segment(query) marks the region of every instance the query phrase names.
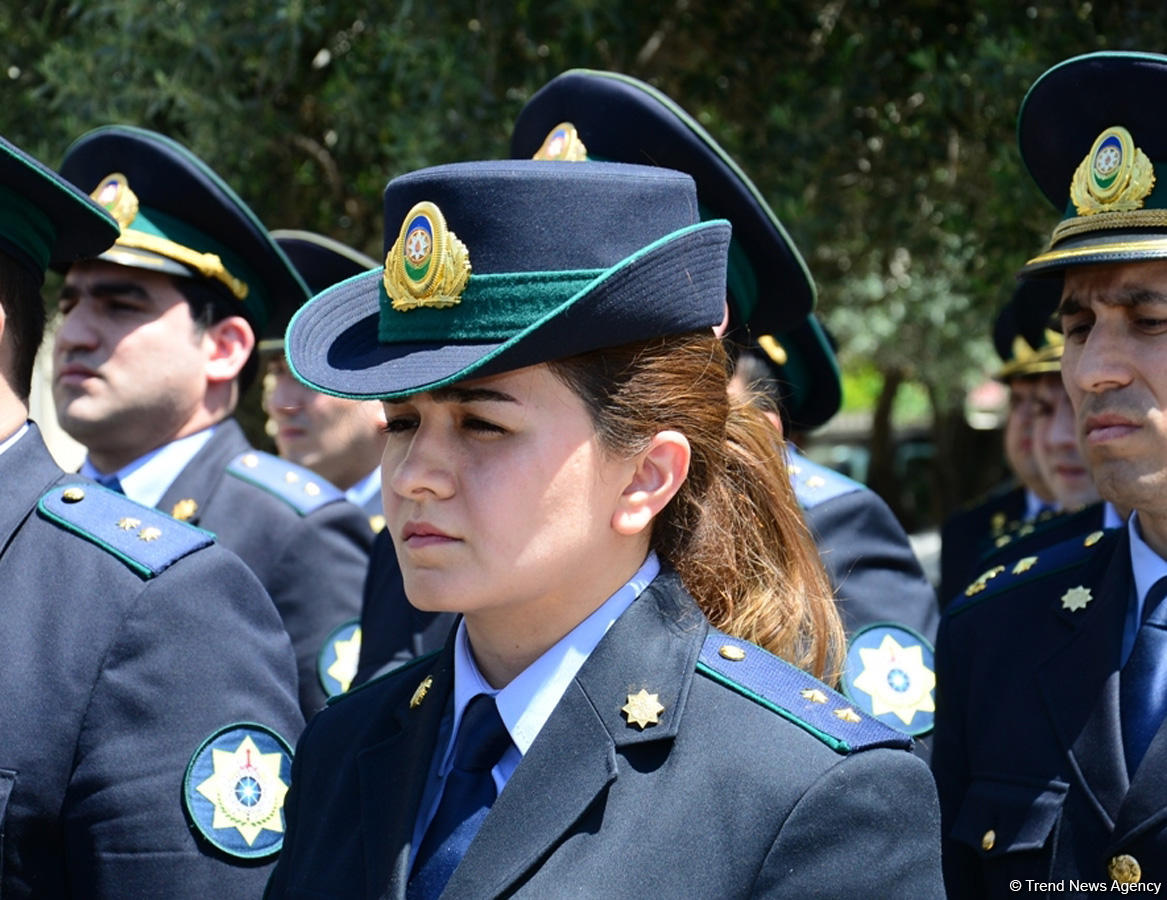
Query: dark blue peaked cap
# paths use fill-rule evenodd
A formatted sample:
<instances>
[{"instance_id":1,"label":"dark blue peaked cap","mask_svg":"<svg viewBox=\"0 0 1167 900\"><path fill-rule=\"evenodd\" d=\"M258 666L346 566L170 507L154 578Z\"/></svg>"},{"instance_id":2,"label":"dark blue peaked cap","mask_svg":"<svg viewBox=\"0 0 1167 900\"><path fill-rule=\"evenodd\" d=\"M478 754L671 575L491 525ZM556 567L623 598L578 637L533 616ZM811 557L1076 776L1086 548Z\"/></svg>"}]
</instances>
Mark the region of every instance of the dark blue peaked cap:
<instances>
[{"instance_id":1,"label":"dark blue peaked cap","mask_svg":"<svg viewBox=\"0 0 1167 900\"><path fill-rule=\"evenodd\" d=\"M779 384L781 395L778 399L781 413L792 431L804 431L819 427L831 419L840 408L842 399L841 377L829 336L813 313L796 327L780 335L757 335L751 347L754 353L768 365L771 378Z\"/></svg>"},{"instance_id":2,"label":"dark blue peaked cap","mask_svg":"<svg viewBox=\"0 0 1167 900\"><path fill-rule=\"evenodd\" d=\"M1013 378L1061 372L1061 335L1054 335L1055 340L1051 341L1050 329L1052 316L1060 300L1063 278L1043 278L1022 281L1017 284L1010 299L1000 310L994 322L993 331L994 346L1004 365L994 374L997 379L1007 382Z\"/></svg>"},{"instance_id":3,"label":"dark blue peaked cap","mask_svg":"<svg viewBox=\"0 0 1167 900\"><path fill-rule=\"evenodd\" d=\"M1041 191L1064 218L1054 229L1048 249L1025 264L1021 274L1027 277L1058 273L1070 266L1167 258L1167 122L1158 104L1167 89L1167 56L1145 53L1107 51L1078 56L1058 64L1037 79L1022 102L1018 123L1018 140L1022 159Z\"/></svg>"},{"instance_id":4,"label":"dark blue peaked cap","mask_svg":"<svg viewBox=\"0 0 1167 900\"><path fill-rule=\"evenodd\" d=\"M118 224L101 208L58 174L4 138L0 137L0 249L42 279L48 266L65 265L77 259L98 254L111 245L118 235Z\"/></svg>"},{"instance_id":5,"label":"dark blue peaked cap","mask_svg":"<svg viewBox=\"0 0 1167 900\"><path fill-rule=\"evenodd\" d=\"M458 163L416 171L392 180L384 191L386 266L350 279L316 296L292 318L285 347L292 371L310 387L341 397L396 399L472 377L490 375L598 349L712 327L722 320L730 226L725 221L701 222L692 178L667 169L599 163L579 167L532 160Z\"/></svg>"},{"instance_id":6,"label":"dark blue peaked cap","mask_svg":"<svg viewBox=\"0 0 1167 900\"><path fill-rule=\"evenodd\" d=\"M803 326L815 303L815 286L803 258L756 186L700 124L667 96L644 82L618 73L579 69L562 73L538 91L521 110L512 134L511 155L518 158L532 158L560 123L570 123L591 159L668 167L688 173L694 178L704 218L727 218L733 225L733 242L729 256L728 289L733 326L748 326L753 335L778 334Z\"/></svg>"},{"instance_id":7,"label":"dark blue peaked cap","mask_svg":"<svg viewBox=\"0 0 1167 900\"><path fill-rule=\"evenodd\" d=\"M310 296L306 286L254 213L213 170L181 144L161 134L127 125L101 127L82 136L66 152L60 173L107 208L122 227L116 244L99 257L113 263L204 280L223 289L238 300L240 312L260 332L268 321L284 320Z\"/></svg>"},{"instance_id":8,"label":"dark blue peaked cap","mask_svg":"<svg viewBox=\"0 0 1167 900\"><path fill-rule=\"evenodd\" d=\"M378 267L378 263L368 256L329 237L312 232L294 229L277 229L270 233L314 295L355 275ZM260 351L283 351L284 333L293 310L289 310L282 320L270 321L265 330L265 337L260 342Z\"/></svg>"}]
</instances>

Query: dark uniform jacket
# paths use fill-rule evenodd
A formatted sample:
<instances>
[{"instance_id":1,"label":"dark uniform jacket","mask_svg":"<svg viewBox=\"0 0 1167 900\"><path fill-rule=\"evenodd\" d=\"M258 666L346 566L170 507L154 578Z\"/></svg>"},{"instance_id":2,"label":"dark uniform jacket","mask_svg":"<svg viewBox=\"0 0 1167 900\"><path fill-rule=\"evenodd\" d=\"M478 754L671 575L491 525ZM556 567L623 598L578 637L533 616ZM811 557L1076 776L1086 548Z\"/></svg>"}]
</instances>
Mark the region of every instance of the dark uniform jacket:
<instances>
[{"instance_id":1,"label":"dark uniform jacket","mask_svg":"<svg viewBox=\"0 0 1167 900\"><path fill-rule=\"evenodd\" d=\"M358 616L373 536L366 515L343 499L343 493L306 469L252 449L237 423L230 419L220 423L213 436L176 478L157 507L214 533L220 543L238 555L251 568L274 601L292 641L298 662L300 706L308 719L325 704L326 695L318 674L318 660L333 629Z\"/></svg>"},{"instance_id":2,"label":"dark uniform jacket","mask_svg":"<svg viewBox=\"0 0 1167 900\"><path fill-rule=\"evenodd\" d=\"M807 897L824 895L931 898L942 896L935 789L923 763L905 750L907 740L866 717L832 715L847 703L806 674L743 642L713 633L675 574L665 571L633 602L589 656L502 791L442 896L447 898L534 897ZM269 886L268 897L402 898L405 890L412 833L423 786L452 689L453 641L440 654L423 658L336 699L306 730L296 756L285 849ZM642 730L627 722L620 710L642 688L660 697L661 721ZM764 672L768 663L782 676L759 675L748 693L734 679ZM743 650L745 659L735 664L717 654L726 643ZM801 717L823 724L818 735L797 720ZM428 693L418 685L432 677Z\"/></svg>"},{"instance_id":3,"label":"dark uniform jacket","mask_svg":"<svg viewBox=\"0 0 1167 900\"><path fill-rule=\"evenodd\" d=\"M207 542L206 537L75 475L63 475L51 458L34 426L0 457L0 706L0 893L3 897L168 898L247 897L259 894L268 869L226 858L195 834L183 811L184 772L201 744L220 728L237 722L258 723L294 742L303 724L295 697L296 675L291 646L272 605L253 575L231 554ZM146 563L99 542L102 528L122 533L141 545ZM98 530L77 522L99 507ZM73 504L62 500L65 485L74 485Z\"/></svg>"},{"instance_id":4,"label":"dark uniform jacket","mask_svg":"<svg viewBox=\"0 0 1167 900\"><path fill-rule=\"evenodd\" d=\"M1003 533L1010 523L1020 521L1026 513L1026 492L1024 487L1018 486L992 495L977 505L957 512L943 523L941 533L940 584L938 590L939 603L942 610L978 574L975 570L978 561L992 546L992 541Z\"/></svg>"},{"instance_id":5,"label":"dark uniform jacket","mask_svg":"<svg viewBox=\"0 0 1167 900\"><path fill-rule=\"evenodd\" d=\"M910 628L933 642L940 615L935 592L927 580L904 531L887 504L874 491L797 453L791 453L790 466L791 480L832 585L848 636L865 626L879 622L893 622Z\"/></svg>"},{"instance_id":6,"label":"dark uniform jacket","mask_svg":"<svg viewBox=\"0 0 1167 900\"><path fill-rule=\"evenodd\" d=\"M1136 773L1126 771L1119 714L1120 656L1126 609L1134 588L1126 528L1073 539L1006 566L954 602L942 621L936 655L939 676L933 762L944 818L946 878L951 897L1015 897L1011 879L1108 881L1137 862L1143 883L1167 881L1167 727L1161 727Z\"/></svg>"}]
</instances>

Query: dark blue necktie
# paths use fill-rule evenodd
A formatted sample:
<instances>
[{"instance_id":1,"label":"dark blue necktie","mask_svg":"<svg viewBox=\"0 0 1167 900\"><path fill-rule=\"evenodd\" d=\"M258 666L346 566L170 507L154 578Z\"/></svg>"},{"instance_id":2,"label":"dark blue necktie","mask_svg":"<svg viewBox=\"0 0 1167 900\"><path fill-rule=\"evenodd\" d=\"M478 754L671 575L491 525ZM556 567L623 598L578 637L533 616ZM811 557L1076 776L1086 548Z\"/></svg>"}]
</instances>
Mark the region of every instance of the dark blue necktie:
<instances>
[{"instance_id":1,"label":"dark blue necktie","mask_svg":"<svg viewBox=\"0 0 1167 900\"><path fill-rule=\"evenodd\" d=\"M491 771L511 745L511 740L492 697L480 693L471 700L464 711L455 743L451 769L447 777L440 803L421 843L407 888L407 900L430 900L439 896L462 858L496 798L496 791Z\"/></svg>"},{"instance_id":2,"label":"dark blue necktie","mask_svg":"<svg viewBox=\"0 0 1167 900\"><path fill-rule=\"evenodd\" d=\"M121 484L116 474L110 474L106 475L97 475L94 480L99 484L118 493L125 494Z\"/></svg>"},{"instance_id":3,"label":"dark blue necktie","mask_svg":"<svg viewBox=\"0 0 1167 900\"><path fill-rule=\"evenodd\" d=\"M1120 706L1123 728L1124 748L1129 772L1133 775L1167 713L1167 603L1162 602L1167 592L1167 576L1157 581L1148 592L1144 603L1143 620L1128 660L1122 669L1120 685Z\"/></svg>"}]
</instances>

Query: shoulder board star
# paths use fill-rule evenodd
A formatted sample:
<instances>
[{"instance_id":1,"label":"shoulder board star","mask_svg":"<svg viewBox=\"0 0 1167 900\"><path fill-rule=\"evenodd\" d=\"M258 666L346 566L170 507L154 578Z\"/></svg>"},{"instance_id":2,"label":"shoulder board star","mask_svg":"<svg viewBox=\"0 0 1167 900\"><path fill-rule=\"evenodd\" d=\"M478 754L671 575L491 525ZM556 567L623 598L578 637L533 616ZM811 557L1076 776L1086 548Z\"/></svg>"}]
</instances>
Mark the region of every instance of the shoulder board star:
<instances>
[{"instance_id":1,"label":"shoulder board star","mask_svg":"<svg viewBox=\"0 0 1167 900\"><path fill-rule=\"evenodd\" d=\"M792 454L787 470L799 504L803 509L809 509L836 497L867 488L828 467L815 462L801 455Z\"/></svg>"},{"instance_id":2,"label":"shoulder board star","mask_svg":"<svg viewBox=\"0 0 1167 900\"><path fill-rule=\"evenodd\" d=\"M911 737L853 708L851 701L802 670L756 646L711 628L703 645L697 664L698 672L757 703L803 729L838 752L849 753L873 747L911 748ZM727 654L722 651L728 646L736 646L742 652Z\"/></svg>"},{"instance_id":3,"label":"shoulder board star","mask_svg":"<svg viewBox=\"0 0 1167 900\"><path fill-rule=\"evenodd\" d=\"M235 459L227 466L227 472L238 479L245 481L277 497L292 507L301 515L307 515L326 504L343 498L343 492L308 469L267 453L256 451L248 451Z\"/></svg>"},{"instance_id":4,"label":"shoulder board star","mask_svg":"<svg viewBox=\"0 0 1167 900\"><path fill-rule=\"evenodd\" d=\"M153 578L180 559L213 543L213 536L199 528L177 521L158 510L138 504L121 494L94 484L59 485L43 495L37 505L40 515L118 558L144 578Z\"/></svg>"}]
</instances>

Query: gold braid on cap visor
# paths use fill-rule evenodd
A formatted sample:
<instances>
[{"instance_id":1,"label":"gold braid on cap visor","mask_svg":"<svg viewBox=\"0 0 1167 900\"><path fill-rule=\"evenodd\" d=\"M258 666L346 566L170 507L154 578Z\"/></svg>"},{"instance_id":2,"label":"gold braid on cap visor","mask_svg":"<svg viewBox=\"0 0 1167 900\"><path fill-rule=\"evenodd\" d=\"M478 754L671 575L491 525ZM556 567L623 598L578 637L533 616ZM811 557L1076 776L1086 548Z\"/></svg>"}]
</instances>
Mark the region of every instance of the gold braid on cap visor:
<instances>
[{"instance_id":1,"label":"gold braid on cap visor","mask_svg":"<svg viewBox=\"0 0 1167 900\"><path fill-rule=\"evenodd\" d=\"M186 265L205 277L223 283L237 299L242 300L248 296L249 288L247 284L230 273L218 255L211 253L202 253L164 238L131 229L124 229L114 245L152 252Z\"/></svg>"}]
</instances>

